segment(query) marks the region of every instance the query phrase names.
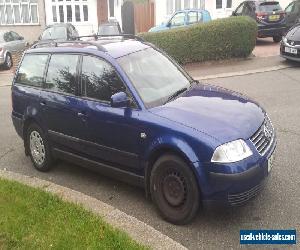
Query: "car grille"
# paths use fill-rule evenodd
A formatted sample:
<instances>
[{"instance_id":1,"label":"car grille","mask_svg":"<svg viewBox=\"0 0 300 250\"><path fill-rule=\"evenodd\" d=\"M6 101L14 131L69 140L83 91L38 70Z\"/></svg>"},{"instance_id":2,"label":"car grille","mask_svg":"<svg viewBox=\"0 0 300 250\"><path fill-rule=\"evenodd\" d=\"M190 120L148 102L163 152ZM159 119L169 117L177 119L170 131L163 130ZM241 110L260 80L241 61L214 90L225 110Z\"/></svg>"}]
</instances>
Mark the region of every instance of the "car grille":
<instances>
[{"instance_id":1,"label":"car grille","mask_svg":"<svg viewBox=\"0 0 300 250\"><path fill-rule=\"evenodd\" d=\"M287 43L288 44L292 46L297 46L298 45L299 46L300 45L300 41L298 41L288 40Z\"/></svg>"},{"instance_id":2,"label":"car grille","mask_svg":"<svg viewBox=\"0 0 300 250\"><path fill-rule=\"evenodd\" d=\"M252 143L253 143L257 150L261 155L264 155L271 145L274 138L274 129L272 124L269 118L266 116L265 120L263 124L258 130L250 139Z\"/></svg>"},{"instance_id":3,"label":"car grille","mask_svg":"<svg viewBox=\"0 0 300 250\"><path fill-rule=\"evenodd\" d=\"M246 191L241 193L229 194L228 195L228 201L231 206L238 206L243 204L248 201L252 198L256 196L259 192L261 189L262 184L260 184Z\"/></svg>"}]
</instances>

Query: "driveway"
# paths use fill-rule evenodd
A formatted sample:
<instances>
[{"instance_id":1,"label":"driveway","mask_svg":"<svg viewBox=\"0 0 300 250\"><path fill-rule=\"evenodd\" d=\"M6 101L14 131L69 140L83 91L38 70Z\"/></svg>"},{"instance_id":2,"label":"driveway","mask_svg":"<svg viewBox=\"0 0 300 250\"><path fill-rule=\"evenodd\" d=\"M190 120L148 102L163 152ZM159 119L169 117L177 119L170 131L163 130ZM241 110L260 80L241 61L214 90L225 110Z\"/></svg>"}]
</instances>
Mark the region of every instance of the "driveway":
<instances>
[{"instance_id":1,"label":"driveway","mask_svg":"<svg viewBox=\"0 0 300 250\"><path fill-rule=\"evenodd\" d=\"M280 43L274 43L272 38L257 38L257 41L256 46L253 52L254 56L259 57L265 57L276 56L280 54Z\"/></svg>"},{"instance_id":2,"label":"driveway","mask_svg":"<svg viewBox=\"0 0 300 250\"><path fill-rule=\"evenodd\" d=\"M167 223L158 216L152 203L145 198L143 190L125 184L105 177L77 166L63 162L58 162L55 168L50 173L41 173L34 170L29 158L25 157L22 140L16 136L10 117L11 108L10 87L0 87L0 169L6 169L31 176L35 176L79 191L92 196L113 206L147 223L190 249L223 249L240 247L239 242L239 229L294 229L300 230L300 215L299 211L300 203L300 170L299 166L300 158L300 111L299 107L300 85L300 72L298 68L287 68L282 70L251 75L209 80L209 82L241 92L255 99L265 107L275 126L278 137L278 143L274 167L264 189L259 195L245 206L239 208L229 209L201 210L197 218L192 224L185 226L175 226Z\"/></svg>"}]
</instances>

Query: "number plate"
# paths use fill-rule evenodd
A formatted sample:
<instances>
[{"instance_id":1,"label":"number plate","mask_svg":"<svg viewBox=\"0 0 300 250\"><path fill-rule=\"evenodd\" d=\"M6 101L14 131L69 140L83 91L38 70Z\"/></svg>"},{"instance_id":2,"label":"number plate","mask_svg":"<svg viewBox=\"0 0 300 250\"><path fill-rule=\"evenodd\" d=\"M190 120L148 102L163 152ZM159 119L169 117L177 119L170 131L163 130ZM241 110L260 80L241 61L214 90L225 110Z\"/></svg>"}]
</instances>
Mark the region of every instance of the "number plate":
<instances>
[{"instance_id":1,"label":"number plate","mask_svg":"<svg viewBox=\"0 0 300 250\"><path fill-rule=\"evenodd\" d=\"M272 155L268 160L268 174L271 170L273 166L274 156L274 155Z\"/></svg>"},{"instance_id":2,"label":"number plate","mask_svg":"<svg viewBox=\"0 0 300 250\"><path fill-rule=\"evenodd\" d=\"M293 54L297 54L297 49L292 48L288 47L285 47L285 52Z\"/></svg>"},{"instance_id":3,"label":"number plate","mask_svg":"<svg viewBox=\"0 0 300 250\"><path fill-rule=\"evenodd\" d=\"M278 21L280 19L280 15L270 15L269 17L269 21Z\"/></svg>"}]
</instances>

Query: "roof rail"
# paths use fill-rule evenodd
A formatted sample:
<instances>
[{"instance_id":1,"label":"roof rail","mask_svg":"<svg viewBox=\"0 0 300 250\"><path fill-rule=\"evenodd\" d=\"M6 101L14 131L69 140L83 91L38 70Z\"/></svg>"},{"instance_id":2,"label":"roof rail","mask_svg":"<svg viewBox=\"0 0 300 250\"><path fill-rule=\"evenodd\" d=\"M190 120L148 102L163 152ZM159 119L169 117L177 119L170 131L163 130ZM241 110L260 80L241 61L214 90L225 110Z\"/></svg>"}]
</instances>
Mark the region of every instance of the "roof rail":
<instances>
[{"instance_id":1,"label":"roof rail","mask_svg":"<svg viewBox=\"0 0 300 250\"><path fill-rule=\"evenodd\" d=\"M106 49L100 44L88 41L73 40L69 41L61 41L49 40L45 40L47 41L42 41L35 44L31 47L32 49L42 47L46 45L51 45L55 47L59 47L60 44L77 44L88 45L96 47L99 51L106 52Z\"/></svg>"},{"instance_id":2,"label":"roof rail","mask_svg":"<svg viewBox=\"0 0 300 250\"><path fill-rule=\"evenodd\" d=\"M138 36L131 34L124 34L108 35L100 35L94 34L92 35L80 36L76 37L77 39L84 38L92 37L93 38L96 40L103 38L116 37L122 37L130 39L134 39L138 41L144 42L144 39Z\"/></svg>"}]
</instances>

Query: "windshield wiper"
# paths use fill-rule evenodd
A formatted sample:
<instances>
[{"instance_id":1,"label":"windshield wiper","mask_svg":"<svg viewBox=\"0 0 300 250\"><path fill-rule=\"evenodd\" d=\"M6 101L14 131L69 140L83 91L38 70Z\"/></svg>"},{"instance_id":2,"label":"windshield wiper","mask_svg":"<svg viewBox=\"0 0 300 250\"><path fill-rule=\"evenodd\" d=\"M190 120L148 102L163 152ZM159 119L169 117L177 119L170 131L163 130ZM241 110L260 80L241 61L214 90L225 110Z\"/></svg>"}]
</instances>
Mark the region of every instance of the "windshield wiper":
<instances>
[{"instance_id":1,"label":"windshield wiper","mask_svg":"<svg viewBox=\"0 0 300 250\"><path fill-rule=\"evenodd\" d=\"M169 96L167 100L164 104L165 104L169 102L181 94L188 90L187 86L186 88L185 86L184 88L180 89L170 96Z\"/></svg>"}]
</instances>

